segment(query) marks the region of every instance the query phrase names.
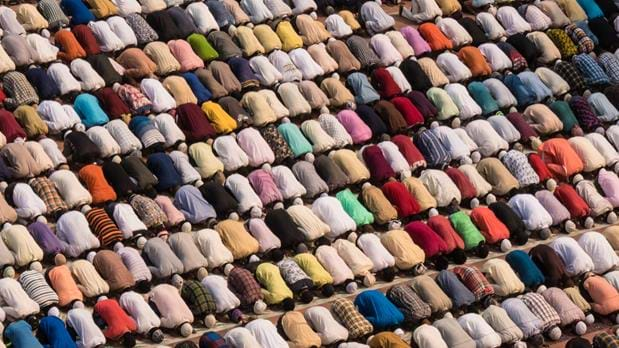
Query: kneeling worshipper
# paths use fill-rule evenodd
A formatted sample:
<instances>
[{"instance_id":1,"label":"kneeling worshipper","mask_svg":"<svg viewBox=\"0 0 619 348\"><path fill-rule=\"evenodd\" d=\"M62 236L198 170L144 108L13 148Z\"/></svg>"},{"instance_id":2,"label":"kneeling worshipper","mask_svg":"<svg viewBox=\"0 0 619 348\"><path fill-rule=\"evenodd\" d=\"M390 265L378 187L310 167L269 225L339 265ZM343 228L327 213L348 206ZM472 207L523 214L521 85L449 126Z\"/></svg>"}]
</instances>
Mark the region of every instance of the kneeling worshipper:
<instances>
[{"instance_id":1,"label":"kneeling worshipper","mask_svg":"<svg viewBox=\"0 0 619 348\"><path fill-rule=\"evenodd\" d=\"M425 223L420 221L412 221L403 228L408 234L414 243L413 245L421 247L428 261L432 262L437 270L442 270L447 268L448 264L447 253L448 255L448 247L446 242L429 226ZM390 231L393 235L396 232ZM385 238L383 238L383 243L385 243ZM422 260L419 262L423 262L423 258Z\"/></svg>"},{"instance_id":2,"label":"kneeling worshipper","mask_svg":"<svg viewBox=\"0 0 619 348\"><path fill-rule=\"evenodd\" d=\"M552 226L559 226L564 232L570 233L576 230L576 224L571 220L571 216L569 211L557 198L550 190L540 190L535 193L535 197L543 207L552 217ZM557 187L553 184L546 185L552 188Z\"/></svg>"},{"instance_id":3,"label":"kneeling worshipper","mask_svg":"<svg viewBox=\"0 0 619 348\"><path fill-rule=\"evenodd\" d=\"M357 295L355 299L354 304L362 315L371 323L375 330L382 331L392 329L400 326L404 319L403 314L387 298L383 293L376 290L367 290Z\"/></svg>"},{"instance_id":4,"label":"kneeling worshipper","mask_svg":"<svg viewBox=\"0 0 619 348\"><path fill-rule=\"evenodd\" d=\"M517 245L524 245L527 241L529 237L526 227L522 219L518 215L515 210L510 207L506 202L499 201L499 202L490 203L488 207L503 224L507 227L510 232L510 240Z\"/></svg>"},{"instance_id":5,"label":"kneeling worshipper","mask_svg":"<svg viewBox=\"0 0 619 348\"><path fill-rule=\"evenodd\" d=\"M543 284L544 284L545 278L543 274L527 253L521 250L514 250L506 255L505 260L518 276L523 284L529 289L536 290Z\"/></svg>"},{"instance_id":6,"label":"kneeling worshipper","mask_svg":"<svg viewBox=\"0 0 619 348\"><path fill-rule=\"evenodd\" d=\"M313 330L317 333L320 338L322 346L323 345L335 344L348 340L348 330L334 318L333 314L327 309L321 306L313 306L304 311L304 316Z\"/></svg>"},{"instance_id":7,"label":"kneeling worshipper","mask_svg":"<svg viewBox=\"0 0 619 348\"><path fill-rule=\"evenodd\" d=\"M573 220L582 222L582 225L586 228L590 228L594 226L594 220L591 216L591 209L586 202L577 192L573 187L573 186L566 183L560 183L553 192L555 196L568 210Z\"/></svg>"},{"instance_id":8,"label":"kneeling worshipper","mask_svg":"<svg viewBox=\"0 0 619 348\"><path fill-rule=\"evenodd\" d=\"M136 331L140 334L143 335L155 343L159 343L163 341L164 335L160 328L161 322L160 318L142 295L132 291L128 291L121 294L118 300L121 306L135 321L137 325Z\"/></svg>"},{"instance_id":9,"label":"kneeling worshipper","mask_svg":"<svg viewBox=\"0 0 619 348\"><path fill-rule=\"evenodd\" d=\"M63 253L71 257L77 257L81 255L85 252L94 249L98 249L100 246L100 242L90 229L87 219L81 212L75 211L70 211L65 213L57 220L56 227L56 233L63 247Z\"/></svg>"},{"instance_id":10,"label":"kneeling worshipper","mask_svg":"<svg viewBox=\"0 0 619 348\"><path fill-rule=\"evenodd\" d=\"M358 287L353 273L346 263L339 255L336 249L329 245L320 245L315 251L315 255L319 262L329 273L333 279L333 285L338 286L343 285L346 292L349 293L355 293Z\"/></svg>"},{"instance_id":11,"label":"kneeling worshipper","mask_svg":"<svg viewBox=\"0 0 619 348\"><path fill-rule=\"evenodd\" d=\"M619 292L603 277L589 273L585 275L585 279L582 284L582 289L585 293L584 295L589 297L591 300L591 305L592 311L599 315L610 317L615 323L619 322L619 300Z\"/></svg>"},{"instance_id":12,"label":"kneeling worshipper","mask_svg":"<svg viewBox=\"0 0 619 348\"><path fill-rule=\"evenodd\" d=\"M66 318L67 329L71 332L75 332L77 338L76 345L84 347L94 347L106 344L106 337L93 318L92 312L88 309L86 309L82 303L76 303L67 313L67 320ZM59 315L58 311L55 315Z\"/></svg>"},{"instance_id":13,"label":"kneeling worshipper","mask_svg":"<svg viewBox=\"0 0 619 348\"><path fill-rule=\"evenodd\" d=\"M167 329L176 331L183 337L187 337L192 333L194 317L190 309L183 300L177 288L169 284L160 284L152 288L152 289L147 295L148 302L156 311L160 315L161 327Z\"/></svg>"},{"instance_id":14,"label":"kneeling worshipper","mask_svg":"<svg viewBox=\"0 0 619 348\"><path fill-rule=\"evenodd\" d=\"M284 280L295 296L297 298L304 303L310 303L313 299L314 295L312 291L313 289L313 281L291 257L285 257L276 263Z\"/></svg>"},{"instance_id":15,"label":"kneeling worshipper","mask_svg":"<svg viewBox=\"0 0 619 348\"><path fill-rule=\"evenodd\" d=\"M394 278L396 274L395 259L381 242L380 237L374 233L365 233L356 238L355 234L348 237L352 241L356 239L355 243L373 263L372 271L383 280L390 283Z\"/></svg>"},{"instance_id":16,"label":"kneeling worshipper","mask_svg":"<svg viewBox=\"0 0 619 348\"><path fill-rule=\"evenodd\" d=\"M400 284L391 287L388 291L387 294L388 299L404 314L404 323L420 323L425 319L430 317L431 313L431 309L429 305L422 300L413 290L409 284Z\"/></svg>"},{"instance_id":17,"label":"kneeling worshipper","mask_svg":"<svg viewBox=\"0 0 619 348\"><path fill-rule=\"evenodd\" d=\"M540 238L545 239L549 238L551 235L550 227L553 223L552 216L544 208L537 199L536 197L530 194L517 194L508 201L509 206L515 211L525 224L527 230L537 232Z\"/></svg>"},{"instance_id":18,"label":"kneeling worshipper","mask_svg":"<svg viewBox=\"0 0 619 348\"><path fill-rule=\"evenodd\" d=\"M410 283L411 287L420 298L429 305L433 313L442 313L451 309L453 305L452 301L438 285L434 279L426 275L418 275Z\"/></svg>"},{"instance_id":19,"label":"kneeling worshipper","mask_svg":"<svg viewBox=\"0 0 619 348\"><path fill-rule=\"evenodd\" d=\"M258 264L255 270L255 276L258 282L262 285L263 289L264 302L269 305L280 306L287 311L293 310L295 306L294 298L294 294L290 288L287 285L280 272L279 268L274 264L267 262Z\"/></svg>"},{"instance_id":20,"label":"kneeling worshipper","mask_svg":"<svg viewBox=\"0 0 619 348\"><path fill-rule=\"evenodd\" d=\"M212 274L208 275L203 270L197 275L197 279L201 277L200 286L209 293L211 298L214 303L199 311L202 316L204 316L204 324L209 328L215 325L216 321L214 315L219 314L226 315L232 322L237 323L243 320L243 315L239 308L241 304L241 300L229 289L227 279L219 275ZM198 284L194 284L194 287L198 288ZM184 295L182 291L180 295ZM178 277L175 278L180 281Z\"/></svg>"},{"instance_id":21,"label":"kneeling worshipper","mask_svg":"<svg viewBox=\"0 0 619 348\"><path fill-rule=\"evenodd\" d=\"M562 332L558 325L562 322L558 314L555 310L544 298L541 294L534 292L529 292L520 297L530 310L542 321L541 331L553 341L556 341L560 339Z\"/></svg>"},{"instance_id":22,"label":"kneeling worshipper","mask_svg":"<svg viewBox=\"0 0 619 348\"><path fill-rule=\"evenodd\" d=\"M338 239L331 245L337 250L338 254L345 262L352 271L355 277L362 279L363 284L367 287L373 286L377 279L372 272L374 265L371 259L367 256L353 243L345 239Z\"/></svg>"},{"instance_id":23,"label":"kneeling worshipper","mask_svg":"<svg viewBox=\"0 0 619 348\"><path fill-rule=\"evenodd\" d=\"M264 319L256 319L248 323L245 327L254 336L261 347L285 348L289 347L286 341L279 333L277 328L271 321Z\"/></svg>"},{"instance_id":24,"label":"kneeling worshipper","mask_svg":"<svg viewBox=\"0 0 619 348\"><path fill-rule=\"evenodd\" d=\"M473 221L484 237L487 243L491 245L499 245L501 251L505 252L511 249L512 245L509 239L510 237L510 232L506 225L503 224L497 217L492 210L487 207L481 206L473 207L473 208L470 214L471 220Z\"/></svg>"},{"instance_id":25,"label":"kneeling worshipper","mask_svg":"<svg viewBox=\"0 0 619 348\"><path fill-rule=\"evenodd\" d=\"M452 300L454 309L458 310L465 309L475 303L476 301L475 295L466 287L454 272L447 270L441 270L436 278L436 281L442 289Z\"/></svg>"},{"instance_id":26,"label":"kneeling worshipper","mask_svg":"<svg viewBox=\"0 0 619 348\"><path fill-rule=\"evenodd\" d=\"M176 256L180 259L183 264L184 273L194 272L198 273L204 270L208 267L208 260L201 254L199 249L194 240L194 235L189 231L180 231L169 236L167 240Z\"/></svg>"},{"instance_id":27,"label":"kneeling worshipper","mask_svg":"<svg viewBox=\"0 0 619 348\"><path fill-rule=\"evenodd\" d=\"M593 261L594 267L593 271L597 274L603 274L619 265L619 258L609 242L601 233L592 231L582 234L578 240L578 243L586 253L590 256Z\"/></svg>"},{"instance_id":28,"label":"kneeling worshipper","mask_svg":"<svg viewBox=\"0 0 619 348\"><path fill-rule=\"evenodd\" d=\"M124 264L120 255L113 251L109 250L102 250L98 252L90 252L87 256L88 261L92 263L95 269L108 284L111 292L121 292L134 287L135 281L132 274Z\"/></svg>"},{"instance_id":29,"label":"kneeling worshipper","mask_svg":"<svg viewBox=\"0 0 619 348\"><path fill-rule=\"evenodd\" d=\"M575 239L568 237L561 237L554 240L550 245L550 246L561 258L565 266L566 274L570 276L577 276L594 270L595 266L591 258L582 248Z\"/></svg>"},{"instance_id":30,"label":"kneeling worshipper","mask_svg":"<svg viewBox=\"0 0 619 348\"><path fill-rule=\"evenodd\" d=\"M15 267L22 267L26 266L30 267L41 268L40 261L42 261L44 256L44 252L29 232L29 231L24 225L5 223L0 232L0 236L2 239L7 252L12 254ZM11 273L14 273L12 267L8 267L3 271Z\"/></svg>"},{"instance_id":31,"label":"kneeling worshipper","mask_svg":"<svg viewBox=\"0 0 619 348\"><path fill-rule=\"evenodd\" d=\"M492 259L486 261L480 270L487 276L488 281L491 282L496 294L502 297L506 297L521 293L525 291L525 285L518 277L507 261L500 259Z\"/></svg>"},{"instance_id":32,"label":"kneeling worshipper","mask_svg":"<svg viewBox=\"0 0 619 348\"><path fill-rule=\"evenodd\" d=\"M547 164L548 168L553 174L559 178L568 178L584 170L584 165L580 157L566 139L560 138L553 138L545 141L539 146L537 147L537 151L542 157L543 161Z\"/></svg>"},{"instance_id":33,"label":"kneeling worshipper","mask_svg":"<svg viewBox=\"0 0 619 348\"><path fill-rule=\"evenodd\" d=\"M110 299L106 296L102 296L97 299L97 303L93 306L93 317L96 320L100 320L105 324L104 335L110 342L118 342L125 346L135 346L137 325L133 318L132 318L125 312L116 299Z\"/></svg>"},{"instance_id":34,"label":"kneeling worshipper","mask_svg":"<svg viewBox=\"0 0 619 348\"><path fill-rule=\"evenodd\" d=\"M152 274L157 278L163 279L168 278L175 274L184 274L184 267L182 261L175 255L170 246L163 237L154 237L147 240L145 237L140 237L136 242L138 249L142 249L142 253Z\"/></svg>"},{"instance_id":35,"label":"kneeling worshipper","mask_svg":"<svg viewBox=\"0 0 619 348\"><path fill-rule=\"evenodd\" d=\"M590 216L593 218L605 218L604 220L609 224L614 224L617 220L617 214L613 211L614 207L598 190L594 182L590 180L585 180L581 174L576 174L572 180L576 190L590 208Z\"/></svg>"},{"instance_id":36,"label":"kneeling worshipper","mask_svg":"<svg viewBox=\"0 0 619 348\"><path fill-rule=\"evenodd\" d=\"M544 343L544 339L542 332L543 323L541 319L536 316L523 301L521 298L510 298L505 300L501 303L501 307L506 311L512 321L516 324L523 334L522 339L536 346L540 346Z\"/></svg>"},{"instance_id":37,"label":"kneeling worshipper","mask_svg":"<svg viewBox=\"0 0 619 348\"><path fill-rule=\"evenodd\" d=\"M444 317L433 322L432 325L438 329L442 337L449 347L470 348L476 347L476 343L467 332L459 323L457 319L455 319L451 313L446 313Z\"/></svg>"},{"instance_id":38,"label":"kneeling worshipper","mask_svg":"<svg viewBox=\"0 0 619 348\"><path fill-rule=\"evenodd\" d=\"M546 290L541 293L544 298L556 311L561 319L560 327L569 327L578 335L582 335L586 333L587 329L586 319L584 312L577 306L572 301L563 290L553 287Z\"/></svg>"},{"instance_id":39,"label":"kneeling worshipper","mask_svg":"<svg viewBox=\"0 0 619 348\"><path fill-rule=\"evenodd\" d=\"M316 347L321 344L321 340L317 333L313 331L307 322L302 313L295 311L290 311L281 316L278 322L278 326L281 330L284 338L289 342L296 347Z\"/></svg>"},{"instance_id":40,"label":"kneeling worshipper","mask_svg":"<svg viewBox=\"0 0 619 348\"><path fill-rule=\"evenodd\" d=\"M357 227L355 222L346 212L337 198L328 195L324 193L312 203L312 210L320 220L324 221L330 228L330 232L325 235L327 238L332 239L342 236L349 232L356 231Z\"/></svg>"},{"instance_id":41,"label":"kneeling worshipper","mask_svg":"<svg viewBox=\"0 0 619 348\"><path fill-rule=\"evenodd\" d=\"M339 298L332 303L331 310L336 318L349 330L349 339L358 339L371 334L374 330L373 326L357 309L352 301L346 298Z\"/></svg>"},{"instance_id":42,"label":"kneeling worshipper","mask_svg":"<svg viewBox=\"0 0 619 348\"><path fill-rule=\"evenodd\" d=\"M485 239L479 230L472 221L469 215L462 211L458 211L449 215L449 220L453 227L464 242L464 250L471 251L481 258L485 258L489 254L489 249L485 242Z\"/></svg>"},{"instance_id":43,"label":"kneeling worshipper","mask_svg":"<svg viewBox=\"0 0 619 348\"><path fill-rule=\"evenodd\" d=\"M0 298L3 303L3 312L8 320L13 321L24 319L30 321L40 310L39 304L32 300L24 290L19 282L12 278L6 276L0 280L0 285L2 286L3 292Z\"/></svg>"},{"instance_id":44,"label":"kneeling worshipper","mask_svg":"<svg viewBox=\"0 0 619 348\"><path fill-rule=\"evenodd\" d=\"M457 320L460 325L475 342L477 347L482 348L488 348L500 346L502 342L500 335L494 331L492 327L488 324L480 314L474 313L468 313L459 317Z\"/></svg>"},{"instance_id":45,"label":"kneeling worshipper","mask_svg":"<svg viewBox=\"0 0 619 348\"><path fill-rule=\"evenodd\" d=\"M308 252L300 253L294 256L294 260L301 269L309 276L313 283L314 289L319 290L324 297L329 297L333 295L335 291L333 284L333 278L321 264L315 256Z\"/></svg>"},{"instance_id":46,"label":"kneeling worshipper","mask_svg":"<svg viewBox=\"0 0 619 348\"><path fill-rule=\"evenodd\" d=\"M492 157L488 157L479 161L476 166L477 170L488 183L492 185L492 193L497 196L509 196L511 193L520 188L519 182L509 171L499 159Z\"/></svg>"},{"instance_id":47,"label":"kneeling worshipper","mask_svg":"<svg viewBox=\"0 0 619 348\"><path fill-rule=\"evenodd\" d=\"M227 277L228 285L230 289L237 297L240 301L240 308L248 309L251 308L255 314L261 314L267 309L267 305L263 300L263 295L259 284L248 269L238 266L234 266L231 264L227 264L224 268L224 273Z\"/></svg>"},{"instance_id":48,"label":"kneeling worshipper","mask_svg":"<svg viewBox=\"0 0 619 348\"><path fill-rule=\"evenodd\" d=\"M522 331L510 317L506 311L502 307L492 304L481 313L481 315L486 322L498 333L501 338L501 344L518 344L518 342L522 340L524 335Z\"/></svg>"},{"instance_id":49,"label":"kneeling worshipper","mask_svg":"<svg viewBox=\"0 0 619 348\"><path fill-rule=\"evenodd\" d=\"M469 266L456 266L453 270L460 280L473 294L478 302L483 304L488 303L495 294L494 289L481 271L477 267Z\"/></svg>"},{"instance_id":50,"label":"kneeling worshipper","mask_svg":"<svg viewBox=\"0 0 619 348\"><path fill-rule=\"evenodd\" d=\"M41 342L56 346L61 346L74 347L75 345L74 340L68 330L64 321L57 316L49 314L40 319L38 328L37 329L37 337Z\"/></svg>"},{"instance_id":51,"label":"kneeling worshipper","mask_svg":"<svg viewBox=\"0 0 619 348\"><path fill-rule=\"evenodd\" d=\"M412 340L418 347L423 348L445 348L449 347L441 335L441 332L435 326L427 324L422 324L415 329L412 334Z\"/></svg>"}]
</instances>

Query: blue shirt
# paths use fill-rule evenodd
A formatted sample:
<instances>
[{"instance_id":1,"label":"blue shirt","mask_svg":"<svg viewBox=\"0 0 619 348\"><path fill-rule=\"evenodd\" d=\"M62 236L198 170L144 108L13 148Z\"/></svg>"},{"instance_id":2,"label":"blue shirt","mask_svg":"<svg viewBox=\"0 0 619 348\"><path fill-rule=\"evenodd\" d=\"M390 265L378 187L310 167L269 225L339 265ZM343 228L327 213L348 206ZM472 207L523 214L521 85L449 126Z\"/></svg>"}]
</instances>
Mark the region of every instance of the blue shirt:
<instances>
[{"instance_id":1,"label":"blue shirt","mask_svg":"<svg viewBox=\"0 0 619 348\"><path fill-rule=\"evenodd\" d=\"M28 69L24 74L30 83L36 90L40 100L50 100L55 98L60 95L60 91L54 81L52 80L44 69L39 67Z\"/></svg>"},{"instance_id":2,"label":"blue shirt","mask_svg":"<svg viewBox=\"0 0 619 348\"><path fill-rule=\"evenodd\" d=\"M366 104L374 102L379 100L380 96L370 83L366 75L360 72L356 72L351 74L347 77L347 83L352 89L355 95L355 102L359 104Z\"/></svg>"},{"instance_id":3,"label":"blue shirt","mask_svg":"<svg viewBox=\"0 0 619 348\"><path fill-rule=\"evenodd\" d=\"M475 295L461 282L456 274L450 271L446 270L442 270L436 278L436 281L442 289L452 300L455 308L459 308L463 306L467 306L472 304L476 302Z\"/></svg>"},{"instance_id":4,"label":"blue shirt","mask_svg":"<svg viewBox=\"0 0 619 348\"><path fill-rule=\"evenodd\" d=\"M81 24L86 24L91 21L95 21L96 19L82 0L63 0L59 3L62 9L67 16L71 17L70 21L70 25L73 26Z\"/></svg>"},{"instance_id":5,"label":"blue shirt","mask_svg":"<svg viewBox=\"0 0 619 348\"><path fill-rule=\"evenodd\" d=\"M509 90L513 93L516 98L519 107L525 107L531 104L535 103L537 98L534 92L529 89L521 80L517 75L513 74L508 74L504 79L504 83Z\"/></svg>"},{"instance_id":6,"label":"blue shirt","mask_svg":"<svg viewBox=\"0 0 619 348\"><path fill-rule=\"evenodd\" d=\"M100 105L98 99L94 96L87 93L83 93L76 97L74 101L73 107L79 116L86 128L89 128L95 126L100 126L104 125L110 121L107 115L103 110Z\"/></svg>"},{"instance_id":7,"label":"blue shirt","mask_svg":"<svg viewBox=\"0 0 619 348\"><path fill-rule=\"evenodd\" d=\"M545 278L542 272L532 260L528 254L520 250L515 250L506 255L505 259L521 280L525 285L527 287L532 289L544 283Z\"/></svg>"},{"instance_id":8,"label":"blue shirt","mask_svg":"<svg viewBox=\"0 0 619 348\"><path fill-rule=\"evenodd\" d=\"M44 316L39 323L38 334L45 339L45 348L76 348L77 346L71 337L64 323L60 318L53 316Z\"/></svg>"},{"instance_id":9,"label":"blue shirt","mask_svg":"<svg viewBox=\"0 0 619 348\"><path fill-rule=\"evenodd\" d=\"M166 153L155 153L148 156L147 161L147 168L159 179L155 189L160 192L169 190L182 184L182 178L176 169L172 160Z\"/></svg>"},{"instance_id":10,"label":"blue shirt","mask_svg":"<svg viewBox=\"0 0 619 348\"><path fill-rule=\"evenodd\" d=\"M595 85L602 85L609 84L610 80L604 71L593 58L589 55L585 53L580 54L576 55L572 58L572 62L579 71L585 80L586 84L590 86Z\"/></svg>"},{"instance_id":11,"label":"blue shirt","mask_svg":"<svg viewBox=\"0 0 619 348\"><path fill-rule=\"evenodd\" d=\"M391 302L387 298L383 293L376 290L368 290L359 294L356 298L354 302L360 313L373 325L375 330L381 331L390 329L401 325L404 320L404 314Z\"/></svg>"},{"instance_id":12,"label":"blue shirt","mask_svg":"<svg viewBox=\"0 0 619 348\"><path fill-rule=\"evenodd\" d=\"M12 348L44 348L39 342L34 336L32 331L32 327L26 322L22 320L19 320L8 325L4 331L4 335L8 340L11 344Z\"/></svg>"},{"instance_id":13,"label":"blue shirt","mask_svg":"<svg viewBox=\"0 0 619 348\"><path fill-rule=\"evenodd\" d=\"M211 99L212 98L212 94L209 89L205 86L195 74L191 72L186 72L181 74L187 83L198 100L198 104L202 104L202 103Z\"/></svg>"}]
</instances>

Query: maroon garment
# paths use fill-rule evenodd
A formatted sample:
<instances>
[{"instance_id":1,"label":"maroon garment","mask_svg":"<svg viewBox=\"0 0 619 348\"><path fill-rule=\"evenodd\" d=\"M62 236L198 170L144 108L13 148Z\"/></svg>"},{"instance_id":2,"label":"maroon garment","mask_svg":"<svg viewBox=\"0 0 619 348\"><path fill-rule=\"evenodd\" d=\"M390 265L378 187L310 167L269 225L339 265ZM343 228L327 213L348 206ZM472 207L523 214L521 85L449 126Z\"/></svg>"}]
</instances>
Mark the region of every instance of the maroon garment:
<instances>
[{"instance_id":1,"label":"maroon garment","mask_svg":"<svg viewBox=\"0 0 619 348\"><path fill-rule=\"evenodd\" d=\"M422 154L419 150L414 144L409 136L405 135L397 135L392 137L391 141L398 146L399 151L401 152L411 167L421 167L425 166L425 160Z\"/></svg>"},{"instance_id":2,"label":"maroon garment","mask_svg":"<svg viewBox=\"0 0 619 348\"><path fill-rule=\"evenodd\" d=\"M466 175L455 167L450 167L445 170L446 173L452 180L456 185L460 191L462 199L471 199L475 197L477 193L475 188Z\"/></svg>"},{"instance_id":3,"label":"maroon garment","mask_svg":"<svg viewBox=\"0 0 619 348\"><path fill-rule=\"evenodd\" d=\"M536 131L528 124L520 113L516 112L513 112L506 115L508 119L512 124L519 132L521 136L520 141L525 142L529 141L530 137L537 137L538 135Z\"/></svg>"},{"instance_id":4,"label":"maroon garment","mask_svg":"<svg viewBox=\"0 0 619 348\"><path fill-rule=\"evenodd\" d=\"M424 123L424 118L422 114L408 98L402 96L398 96L391 99L391 103L398 109L403 116L408 126L412 126Z\"/></svg>"},{"instance_id":5,"label":"maroon garment","mask_svg":"<svg viewBox=\"0 0 619 348\"><path fill-rule=\"evenodd\" d=\"M395 177L396 175L386 159L379 146L375 145L369 145L364 148L362 153L363 159L370 171L372 180L376 182L382 182L392 177Z\"/></svg>"},{"instance_id":6,"label":"maroon garment","mask_svg":"<svg viewBox=\"0 0 619 348\"><path fill-rule=\"evenodd\" d=\"M81 24L76 26L72 27L71 31L75 37L87 54L88 56L100 54L101 52L99 44L95 36L92 31L86 24Z\"/></svg>"},{"instance_id":7,"label":"maroon garment","mask_svg":"<svg viewBox=\"0 0 619 348\"><path fill-rule=\"evenodd\" d=\"M196 142L203 141L209 138L215 138L216 133L206 116L197 104L191 103L187 103L177 107L176 112L176 121L179 127L185 134L187 142L191 143Z\"/></svg>"},{"instance_id":8,"label":"maroon garment","mask_svg":"<svg viewBox=\"0 0 619 348\"><path fill-rule=\"evenodd\" d=\"M399 87L389 72L384 67L380 67L375 69L372 73L372 81L379 92L382 98L391 98L397 95L402 93Z\"/></svg>"},{"instance_id":9,"label":"maroon garment","mask_svg":"<svg viewBox=\"0 0 619 348\"><path fill-rule=\"evenodd\" d=\"M0 132L6 136L7 143L12 143L16 138L20 138L26 139L26 133L10 111L4 109L0 109Z\"/></svg>"},{"instance_id":10,"label":"maroon garment","mask_svg":"<svg viewBox=\"0 0 619 348\"><path fill-rule=\"evenodd\" d=\"M420 210L420 206L407 189L405 185L393 179L384 184L381 189L387 198L396 208L399 217L406 217L417 214Z\"/></svg>"},{"instance_id":11,"label":"maroon garment","mask_svg":"<svg viewBox=\"0 0 619 348\"><path fill-rule=\"evenodd\" d=\"M405 97L409 98L424 117L425 119L429 119L433 118L437 116L438 112L435 106L429 101L424 93L419 91L414 90L408 93Z\"/></svg>"},{"instance_id":12,"label":"maroon garment","mask_svg":"<svg viewBox=\"0 0 619 348\"><path fill-rule=\"evenodd\" d=\"M115 93L113 89L109 87L105 87L93 93L99 101L101 106L110 119L116 119L120 118L124 115L130 115L131 113L129 108L119 96Z\"/></svg>"},{"instance_id":13,"label":"maroon garment","mask_svg":"<svg viewBox=\"0 0 619 348\"><path fill-rule=\"evenodd\" d=\"M543 182L554 177L551 172L539 154L535 153L530 153L528 156L529 163L540 178L540 182Z\"/></svg>"},{"instance_id":14,"label":"maroon garment","mask_svg":"<svg viewBox=\"0 0 619 348\"><path fill-rule=\"evenodd\" d=\"M442 240L436 232L422 221L413 221L406 225L404 229L418 246L420 246L424 251L427 257L431 257L449 252L447 244Z\"/></svg>"},{"instance_id":15,"label":"maroon garment","mask_svg":"<svg viewBox=\"0 0 619 348\"><path fill-rule=\"evenodd\" d=\"M465 245L461 237L453 227L451 223L448 218L442 215L434 215L436 216L429 217L427 221L428 226L443 240L445 244L447 249L447 253L450 253L457 249L464 249Z\"/></svg>"},{"instance_id":16,"label":"maroon garment","mask_svg":"<svg viewBox=\"0 0 619 348\"><path fill-rule=\"evenodd\" d=\"M400 111L390 102L386 100L379 100L374 106L375 111L388 128L388 131L393 134L398 133L405 131L408 126L406 121Z\"/></svg>"},{"instance_id":17,"label":"maroon garment","mask_svg":"<svg viewBox=\"0 0 619 348\"><path fill-rule=\"evenodd\" d=\"M590 212L590 209L586 202L582 199L571 185L564 183L560 183L557 187L554 192L555 197L568 209L572 218L583 218L588 216Z\"/></svg>"}]
</instances>

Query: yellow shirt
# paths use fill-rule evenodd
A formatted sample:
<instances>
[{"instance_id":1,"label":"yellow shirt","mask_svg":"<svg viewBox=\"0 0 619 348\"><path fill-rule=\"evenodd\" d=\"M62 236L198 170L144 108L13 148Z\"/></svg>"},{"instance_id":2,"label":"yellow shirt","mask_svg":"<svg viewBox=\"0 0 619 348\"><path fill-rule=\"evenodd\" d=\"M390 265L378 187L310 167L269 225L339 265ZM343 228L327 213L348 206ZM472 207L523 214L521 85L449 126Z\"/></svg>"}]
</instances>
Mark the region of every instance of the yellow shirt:
<instances>
[{"instance_id":1,"label":"yellow shirt","mask_svg":"<svg viewBox=\"0 0 619 348\"><path fill-rule=\"evenodd\" d=\"M206 115L209 120L217 133L221 134L229 133L233 131L237 128L237 122L217 103L211 101L207 101L202 104L201 109Z\"/></svg>"},{"instance_id":2,"label":"yellow shirt","mask_svg":"<svg viewBox=\"0 0 619 348\"><path fill-rule=\"evenodd\" d=\"M266 303L270 305L273 304L278 304L288 298L292 299L294 295L292 291L289 289L281 275L278 267L270 263L261 263L256 270L256 278L263 287L262 292Z\"/></svg>"},{"instance_id":3,"label":"yellow shirt","mask_svg":"<svg viewBox=\"0 0 619 348\"><path fill-rule=\"evenodd\" d=\"M309 253L301 253L296 255L293 259L306 274L311 278L313 282L316 287L321 287L325 285L333 283L333 278L320 263L315 256Z\"/></svg>"},{"instance_id":4,"label":"yellow shirt","mask_svg":"<svg viewBox=\"0 0 619 348\"><path fill-rule=\"evenodd\" d=\"M297 48L303 47L303 41L301 37L296 33L290 22L286 21L282 21L277 25L276 32L279 38L282 42L282 50L287 52Z\"/></svg>"}]
</instances>

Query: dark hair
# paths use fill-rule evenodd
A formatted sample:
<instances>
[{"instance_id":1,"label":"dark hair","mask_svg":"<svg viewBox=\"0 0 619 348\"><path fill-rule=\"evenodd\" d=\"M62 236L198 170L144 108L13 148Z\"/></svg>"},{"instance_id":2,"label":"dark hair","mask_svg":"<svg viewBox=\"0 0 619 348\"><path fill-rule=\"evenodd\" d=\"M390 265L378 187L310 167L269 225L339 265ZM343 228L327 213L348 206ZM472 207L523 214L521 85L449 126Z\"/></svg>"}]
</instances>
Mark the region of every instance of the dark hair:
<instances>
[{"instance_id":1,"label":"dark hair","mask_svg":"<svg viewBox=\"0 0 619 348\"><path fill-rule=\"evenodd\" d=\"M301 302L306 303L306 304L311 302L312 301L314 297L313 293L309 290L305 289L307 290L302 290L299 296L301 301Z\"/></svg>"},{"instance_id":2,"label":"dark hair","mask_svg":"<svg viewBox=\"0 0 619 348\"><path fill-rule=\"evenodd\" d=\"M295 303L293 299L291 298L287 298L282 301L282 308L286 311L290 311L294 310L295 306Z\"/></svg>"},{"instance_id":3,"label":"dark hair","mask_svg":"<svg viewBox=\"0 0 619 348\"><path fill-rule=\"evenodd\" d=\"M465 263L467 259L466 253L461 249L455 249L450 255L451 258L455 264L461 265Z\"/></svg>"},{"instance_id":4,"label":"dark hair","mask_svg":"<svg viewBox=\"0 0 619 348\"><path fill-rule=\"evenodd\" d=\"M333 285L331 284L326 284L321 288L321 292L324 297L330 297L335 293L335 289Z\"/></svg>"},{"instance_id":5,"label":"dark hair","mask_svg":"<svg viewBox=\"0 0 619 348\"><path fill-rule=\"evenodd\" d=\"M447 269L449 262L447 258L443 255L439 255L434 258L434 265L436 269L440 271L443 270Z\"/></svg>"}]
</instances>

